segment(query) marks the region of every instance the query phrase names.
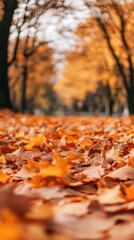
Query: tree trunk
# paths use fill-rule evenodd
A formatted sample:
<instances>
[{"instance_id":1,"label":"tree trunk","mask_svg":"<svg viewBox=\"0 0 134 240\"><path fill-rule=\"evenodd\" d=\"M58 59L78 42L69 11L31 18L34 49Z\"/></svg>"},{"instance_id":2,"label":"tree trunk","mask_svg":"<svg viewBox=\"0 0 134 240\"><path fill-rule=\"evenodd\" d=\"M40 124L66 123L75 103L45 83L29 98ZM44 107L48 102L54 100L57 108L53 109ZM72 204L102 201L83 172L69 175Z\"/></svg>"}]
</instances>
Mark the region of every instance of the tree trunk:
<instances>
[{"instance_id":1,"label":"tree trunk","mask_svg":"<svg viewBox=\"0 0 134 240\"><path fill-rule=\"evenodd\" d=\"M7 108L12 109L12 104L10 98L9 84L8 71L8 44L10 32L10 29L13 17L14 12L17 6L17 0L5 0L4 3L4 13L3 18L0 22L0 107L3 108Z\"/></svg>"},{"instance_id":2,"label":"tree trunk","mask_svg":"<svg viewBox=\"0 0 134 240\"><path fill-rule=\"evenodd\" d=\"M22 86L22 90L21 105L21 112L24 113L25 113L26 109L26 89L27 75L28 71L27 73L28 68L27 70L27 65L26 63L23 69L23 75Z\"/></svg>"},{"instance_id":3,"label":"tree trunk","mask_svg":"<svg viewBox=\"0 0 134 240\"><path fill-rule=\"evenodd\" d=\"M6 61L5 61L2 59L1 58L0 62L0 108L7 108L12 109L12 104L10 99L10 95L8 83L8 69L6 65ZM3 63L1 63L2 62L3 60ZM4 63L5 62L5 65Z\"/></svg>"},{"instance_id":4,"label":"tree trunk","mask_svg":"<svg viewBox=\"0 0 134 240\"><path fill-rule=\"evenodd\" d=\"M106 86L107 92L108 102L108 106L109 110L108 108L109 112L110 117L113 113L113 109L115 102L115 101L112 95L111 89L109 83L108 79L107 81L107 85Z\"/></svg>"},{"instance_id":5,"label":"tree trunk","mask_svg":"<svg viewBox=\"0 0 134 240\"><path fill-rule=\"evenodd\" d=\"M132 87L128 89L127 94L127 100L129 113L130 115L134 115L134 87Z\"/></svg>"},{"instance_id":6,"label":"tree trunk","mask_svg":"<svg viewBox=\"0 0 134 240\"><path fill-rule=\"evenodd\" d=\"M113 110L114 104L115 103L113 99L109 99L109 115L111 116L113 114Z\"/></svg>"},{"instance_id":7,"label":"tree trunk","mask_svg":"<svg viewBox=\"0 0 134 240\"><path fill-rule=\"evenodd\" d=\"M129 48L125 38L124 25L122 25L123 28L121 33L122 41L123 42L128 53L127 60L128 58L129 71L130 75L129 79L125 72L125 66L122 65L120 57L119 58L112 44L111 43L111 39L106 26L103 21L99 18L96 18L98 24L100 28L104 34L104 36L107 42L108 47L118 67L121 78L122 76L123 83L127 93L127 100L129 112L130 115L134 114L134 77L133 66ZM121 25L122 23L122 18L121 20Z\"/></svg>"}]
</instances>

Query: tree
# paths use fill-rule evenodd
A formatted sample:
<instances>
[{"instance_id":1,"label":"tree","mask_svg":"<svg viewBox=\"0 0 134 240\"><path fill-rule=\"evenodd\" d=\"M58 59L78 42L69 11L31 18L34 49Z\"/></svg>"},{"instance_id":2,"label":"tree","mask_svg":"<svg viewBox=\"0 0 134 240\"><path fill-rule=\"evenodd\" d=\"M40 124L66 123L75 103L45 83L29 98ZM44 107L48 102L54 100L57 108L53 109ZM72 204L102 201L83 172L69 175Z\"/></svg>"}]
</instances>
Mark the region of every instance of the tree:
<instances>
[{"instance_id":1,"label":"tree","mask_svg":"<svg viewBox=\"0 0 134 240\"><path fill-rule=\"evenodd\" d=\"M49 108L51 111L51 107L49 103L53 101L49 101L53 96L54 95L52 79L55 75L56 74L55 65L53 59L53 51L49 46L47 42L43 42L39 44L31 47L31 50L29 46L29 48L27 52L25 52L25 64L24 69L26 70L27 74L27 78L26 80L24 75L23 82L24 80L27 84L25 87L25 106L24 111L26 108L26 101L30 101L28 100L32 98L34 103L34 106L45 110ZM55 105L55 103L52 104ZM23 106L22 103L21 106ZM31 38L30 41L31 43Z\"/></svg>"},{"instance_id":2,"label":"tree","mask_svg":"<svg viewBox=\"0 0 134 240\"><path fill-rule=\"evenodd\" d=\"M28 58L36 51L40 44L38 39L36 35L38 31L39 30L37 30L39 26L38 21L39 18L43 12L43 10L38 3L34 2L32 6L31 5L31 0L26 0L25 3L21 3L21 0L20 2L18 10L18 16L20 11L22 16L18 17L16 16L16 20L14 20L12 28L17 30L16 31L16 38L9 44L9 48L12 50L9 52L9 61L8 66L10 67L15 63L16 66L20 66L18 67L21 68L22 81L21 84L21 105L20 109L24 114L26 107L26 88L28 73ZM30 31L32 27L34 30L34 34L35 36L30 37ZM21 35L24 31L24 35L22 38ZM29 45L29 41L30 39L31 43ZM12 36L12 31L11 34ZM17 11L16 14L17 15Z\"/></svg>"},{"instance_id":3,"label":"tree","mask_svg":"<svg viewBox=\"0 0 134 240\"><path fill-rule=\"evenodd\" d=\"M13 108L11 101L10 95L9 78L8 74L9 70L9 67L15 62L17 55L21 32L23 26L26 22L28 18L29 20L33 14L33 8L30 9L29 17L27 17L28 4L31 0L25 0L27 1L22 3L25 4L25 8L21 9L22 4L21 0L20 1L14 0L6 0L4 1L3 2L3 18L1 19L0 26L0 54L1 52L0 61L0 82L1 86L0 91L0 106L4 108ZM18 6L18 10L23 14L19 19L17 18L17 22L15 23L13 18L15 10ZM14 45L10 39L12 34L11 27L12 27L15 26L15 30L13 27L13 32L16 31L17 35L15 40L14 38ZM11 43L11 50L12 54L10 54L10 41ZM16 15L17 17L17 12L16 11ZM24 10L24 14L23 13Z\"/></svg>"},{"instance_id":4,"label":"tree","mask_svg":"<svg viewBox=\"0 0 134 240\"><path fill-rule=\"evenodd\" d=\"M26 1L18 0L5 0L0 2L0 9L3 9L3 16L0 15L0 103L1 107L11 108L13 107L11 101L10 96L9 79L8 72L10 67L17 59L19 44L20 40L22 40L22 32L24 33L23 38L24 41L27 41L27 36L26 32L28 32L27 25L29 29L29 23L33 22L39 17L49 10L55 10L57 15L59 10L60 13L69 8L67 7L64 1L58 0L59 1L51 0L44 1L30 0L24 0ZM23 89L23 97L25 94L25 86ZM26 75L25 68L22 75ZM38 23L38 31L39 29L39 21ZM16 14L14 14L16 8ZM32 35L30 32L30 38ZM24 97L22 101L24 103ZM13 32L13 37L11 36Z\"/></svg>"},{"instance_id":5,"label":"tree","mask_svg":"<svg viewBox=\"0 0 134 240\"><path fill-rule=\"evenodd\" d=\"M118 71L121 77L126 91L127 97L128 108L130 114L134 114L134 70L133 47L133 38L134 34L133 30L133 26L134 8L133 1L117 1L113 0L103 1L99 1L97 0L92 2L88 0L84 2L92 14L92 28L97 26L101 32L103 36L103 38L107 45L107 47L114 61L118 68ZM91 25L87 23L87 27L90 29ZM89 21L91 24L91 17Z\"/></svg>"},{"instance_id":6,"label":"tree","mask_svg":"<svg viewBox=\"0 0 134 240\"><path fill-rule=\"evenodd\" d=\"M36 39L27 37L27 41L21 40L19 44L18 52L16 61L12 65L10 69L10 76L12 92L12 98L16 108L22 112L29 111L33 113L35 107L42 108L44 104L44 109L49 107L49 103L46 107L47 102L44 98L50 98L45 95L50 95L48 90L48 84L51 88L53 84L51 80L52 80L56 73L55 66L53 59L53 50L49 46L47 42L36 42ZM38 100L42 98L42 101ZM39 103L37 107L37 102Z\"/></svg>"},{"instance_id":7,"label":"tree","mask_svg":"<svg viewBox=\"0 0 134 240\"><path fill-rule=\"evenodd\" d=\"M84 100L85 102L86 95L96 96L96 91L101 100L103 98L108 100L106 105L104 100L102 103L107 111L108 111L110 115L113 113L113 109L114 105L120 98L119 94L119 90L124 91L122 83L118 72L114 62L108 50L106 45L103 41L102 34L99 34L97 28L97 34L94 30L93 35L86 32L84 28L85 24L81 24L77 29L76 34L79 38L75 50L71 52L66 55L66 63L61 80L57 83L55 88L59 94L64 100L67 104L72 104L73 99ZM90 34L90 37L86 37ZM101 84L99 83L101 78ZM88 99L85 103L87 104ZM90 97L87 98L90 99Z\"/></svg>"},{"instance_id":8,"label":"tree","mask_svg":"<svg viewBox=\"0 0 134 240\"><path fill-rule=\"evenodd\" d=\"M17 0L4 0L3 3L3 16L1 20L0 21L0 107L7 108L12 108L12 104L10 98L9 84L8 73L8 45L10 33L10 28L12 23L14 12L17 7Z\"/></svg>"}]
</instances>

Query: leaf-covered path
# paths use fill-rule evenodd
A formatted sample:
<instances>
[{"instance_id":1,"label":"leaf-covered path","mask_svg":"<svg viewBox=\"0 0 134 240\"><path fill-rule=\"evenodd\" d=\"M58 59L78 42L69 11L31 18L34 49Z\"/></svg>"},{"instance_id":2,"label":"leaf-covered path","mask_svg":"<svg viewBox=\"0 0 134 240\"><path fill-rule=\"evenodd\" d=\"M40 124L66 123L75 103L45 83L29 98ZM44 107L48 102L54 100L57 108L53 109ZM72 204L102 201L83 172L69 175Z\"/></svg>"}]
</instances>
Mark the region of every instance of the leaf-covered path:
<instances>
[{"instance_id":1,"label":"leaf-covered path","mask_svg":"<svg viewBox=\"0 0 134 240\"><path fill-rule=\"evenodd\" d=\"M0 113L0 238L3 240L92 240L118 240L119 238L123 240L132 240L134 235L134 117L115 118L93 117L39 117L24 115L17 115L10 112L4 111Z\"/></svg>"}]
</instances>

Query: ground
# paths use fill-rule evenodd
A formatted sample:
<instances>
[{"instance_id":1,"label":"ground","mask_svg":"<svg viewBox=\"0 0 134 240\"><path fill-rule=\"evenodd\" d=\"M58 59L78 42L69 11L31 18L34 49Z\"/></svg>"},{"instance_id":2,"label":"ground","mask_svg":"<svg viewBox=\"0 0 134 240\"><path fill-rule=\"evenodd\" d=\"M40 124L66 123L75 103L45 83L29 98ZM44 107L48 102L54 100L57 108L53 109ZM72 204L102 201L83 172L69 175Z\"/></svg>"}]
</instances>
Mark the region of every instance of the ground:
<instances>
[{"instance_id":1,"label":"ground","mask_svg":"<svg viewBox=\"0 0 134 240\"><path fill-rule=\"evenodd\" d=\"M106 117L48 117L50 116L39 117L17 114L7 111L2 111L0 114L0 238L3 240L99 240L118 240L119 238L123 240L132 240L134 235L134 117L124 117L120 118Z\"/></svg>"}]
</instances>

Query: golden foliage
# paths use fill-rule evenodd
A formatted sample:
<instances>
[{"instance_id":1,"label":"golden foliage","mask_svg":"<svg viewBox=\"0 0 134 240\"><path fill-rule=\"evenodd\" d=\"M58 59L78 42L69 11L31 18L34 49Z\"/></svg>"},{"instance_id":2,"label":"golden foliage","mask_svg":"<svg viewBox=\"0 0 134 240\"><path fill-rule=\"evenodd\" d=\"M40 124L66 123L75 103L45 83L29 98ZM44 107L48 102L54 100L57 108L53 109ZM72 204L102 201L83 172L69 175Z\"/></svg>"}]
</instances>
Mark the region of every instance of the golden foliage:
<instances>
[{"instance_id":1,"label":"golden foliage","mask_svg":"<svg viewBox=\"0 0 134 240\"><path fill-rule=\"evenodd\" d=\"M132 66L134 64L133 45L134 30L133 25L134 12L133 9L133 1L123 1L122 3L118 3L112 0L107 1L107 3L102 1L91 1L88 6L88 1L86 1L88 7L91 13L91 15L84 23L80 24L76 32L79 39L75 50L66 55L66 63L61 80L57 83L55 88L58 93L65 102L69 104L76 98L80 100L83 100L87 92L95 92L97 89L97 84L101 81L106 87L108 83L109 84L112 96L114 97L117 93L121 102L125 102L125 91L123 79L119 71L116 61L112 54L105 35L100 26L100 22L105 29L107 33L109 40L114 52L125 72L128 86L131 79L129 79L130 75L129 68L130 70L130 58L132 62ZM120 96L120 89L124 93Z\"/></svg>"}]
</instances>

